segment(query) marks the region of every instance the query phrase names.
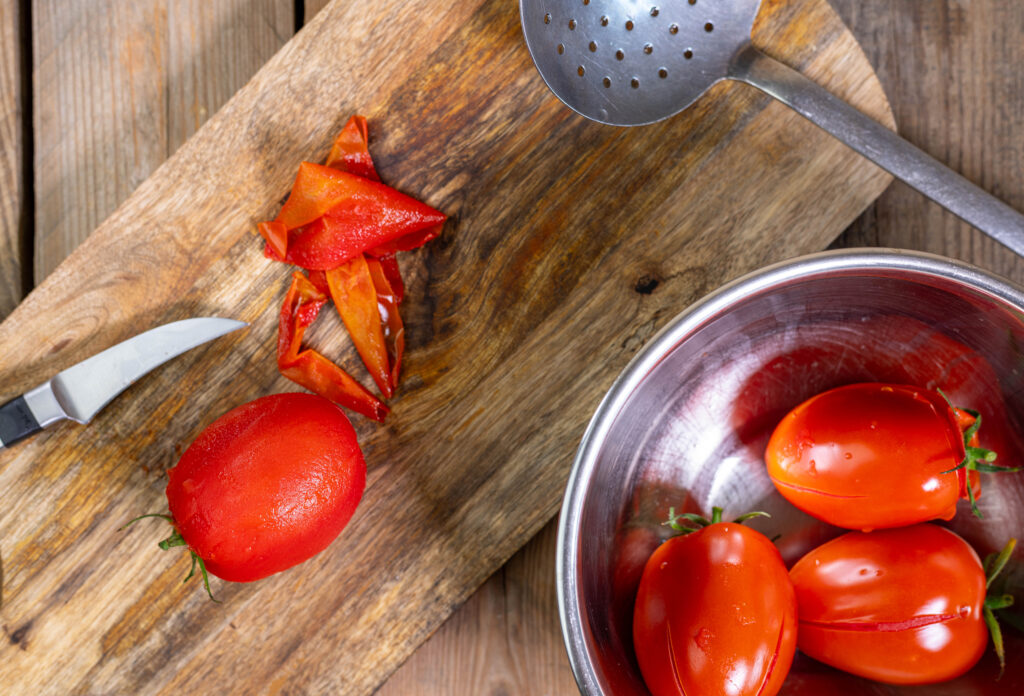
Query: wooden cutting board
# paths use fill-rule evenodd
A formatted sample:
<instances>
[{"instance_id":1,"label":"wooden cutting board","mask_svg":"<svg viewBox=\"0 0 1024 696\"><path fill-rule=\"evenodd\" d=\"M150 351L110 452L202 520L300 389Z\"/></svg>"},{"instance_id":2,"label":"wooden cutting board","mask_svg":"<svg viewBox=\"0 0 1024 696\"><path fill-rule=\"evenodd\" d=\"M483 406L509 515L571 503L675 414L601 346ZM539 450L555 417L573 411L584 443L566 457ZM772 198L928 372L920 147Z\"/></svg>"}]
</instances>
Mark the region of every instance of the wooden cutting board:
<instances>
[{"instance_id":1,"label":"wooden cutting board","mask_svg":"<svg viewBox=\"0 0 1024 696\"><path fill-rule=\"evenodd\" d=\"M0 454L0 553L3 563L1 684L11 693L369 693L476 587L556 512L577 442L603 393L639 346L686 305L723 282L763 264L822 248L886 187L889 178L792 113L746 86L725 83L677 118L639 130L591 124L562 106L543 86L522 43L515 3L344 0L328 6L0 325L0 397L12 397L75 362L151 326L196 315L232 316L251 322L250 328L187 354L140 380L85 427L67 423ZM370 468L367 492L350 526L328 550L304 565L255 584L213 583L222 604L212 604L196 584L183 585L188 556L155 547L166 531L155 522L118 530L137 513L165 511L164 473L202 428L234 405L267 393L298 389L275 370L276 317L291 269L263 258L252 224L274 216L301 159L320 160L348 115L359 112L371 119L371 148L384 181L450 214L443 237L401 259L409 287L404 309L408 346L403 381L385 426L353 416ZM754 41L888 125L892 121L883 93L862 53L824 0L765 1ZM308 342L369 384L337 318L325 311Z\"/></svg>"}]
</instances>

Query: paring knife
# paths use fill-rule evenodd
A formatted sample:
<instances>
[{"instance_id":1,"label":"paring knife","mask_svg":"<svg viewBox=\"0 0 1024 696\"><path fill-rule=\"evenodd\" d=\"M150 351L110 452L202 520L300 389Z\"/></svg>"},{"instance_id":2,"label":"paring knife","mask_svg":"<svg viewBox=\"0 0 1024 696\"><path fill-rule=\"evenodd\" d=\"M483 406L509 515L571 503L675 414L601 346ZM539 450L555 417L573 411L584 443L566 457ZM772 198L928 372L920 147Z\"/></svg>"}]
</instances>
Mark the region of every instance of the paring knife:
<instances>
[{"instance_id":1,"label":"paring knife","mask_svg":"<svg viewBox=\"0 0 1024 696\"><path fill-rule=\"evenodd\" d=\"M7 447L61 420L69 419L85 425L107 404L135 381L158 366L191 349L247 325L245 322L215 317L204 317L183 320L163 325L132 337L62 371L45 383L0 406L0 449Z\"/></svg>"}]
</instances>

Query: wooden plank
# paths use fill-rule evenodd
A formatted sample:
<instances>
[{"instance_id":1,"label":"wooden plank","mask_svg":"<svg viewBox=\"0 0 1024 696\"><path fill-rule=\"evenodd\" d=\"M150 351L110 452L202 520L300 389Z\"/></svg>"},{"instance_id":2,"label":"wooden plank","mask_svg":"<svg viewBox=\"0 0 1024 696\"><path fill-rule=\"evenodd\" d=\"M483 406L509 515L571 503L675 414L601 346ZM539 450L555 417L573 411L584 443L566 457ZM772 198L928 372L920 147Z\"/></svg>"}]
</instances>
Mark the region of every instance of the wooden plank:
<instances>
[{"instance_id":1,"label":"wooden plank","mask_svg":"<svg viewBox=\"0 0 1024 696\"><path fill-rule=\"evenodd\" d=\"M0 319L6 316L21 299L22 283L21 261L23 253L22 239L24 206L22 147L22 64L19 39L21 22L19 0L0 0Z\"/></svg>"},{"instance_id":2,"label":"wooden plank","mask_svg":"<svg viewBox=\"0 0 1024 696\"><path fill-rule=\"evenodd\" d=\"M163 0L76 2L61 0L33 0L36 236L34 272L38 283L237 90L290 38L294 24L291 0Z\"/></svg>"},{"instance_id":3,"label":"wooden plank","mask_svg":"<svg viewBox=\"0 0 1024 696\"><path fill-rule=\"evenodd\" d=\"M831 0L862 43L892 102L900 134L1020 211L1024 209L1024 75L1024 3L983 0L950 3L945 0L894 3L887 0ZM895 183L839 240L845 246L876 245L918 249L970 261L1024 284L1024 261L901 183Z\"/></svg>"},{"instance_id":4,"label":"wooden plank","mask_svg":"<svg viewBox=\"0 0 1024 696\"><path fill-rule=\"evenodd\" d=\"M578 692L566 655L559 625L555 581L556 521L548 524L497 572L425 643L378 690L375 696L494 694L520 695L539 694L572 694Z\"/></svg>"},{"instance_id":5,"label":"wooden plank","mask_svg":"<svg viewBox=\"0 0 1024 696\"><path fill-rule=\"evenodd\" d=\"M685 115L642 130L609 129L583 120L562 107L543 86L523 48L514 4L353 1L331 3L0 325L0 383L14 391L143 327L194 314L226 314L252 321L250 330L178 359L135 385L86 428L63 427L2 454L0 536L13 546L5 555L7 642L0 642L0 681L36 693L209 691L367 693L379 684L442 620L555 513L574 447L601 394L635 350L685 304L727 279L771 260L821 247L879 192L888 179L792 113L743 85L722 84ZM403 260L409 277L407 374L387 426L356 422L371 469L365 500L343 536L313 561L257 584L214 584L225 605L215 606L181 582L188 561L160 556L153 544L160 531L116 532L123 520L163 505L163 472L201 427L232 405L261 394L294 388L276 375L272 359L276 314L288 269L263 259L251 225L275 211L300 159L320 158L348 113L359 110L370 116L373 147L384 179L453 215L442 239ZM758 26L758 40L883 121L889 118L884 98L856 46L824 2L769 4ZM313 341L335 357L341 329L324 325Z\"/></svg>"}]
</instances>

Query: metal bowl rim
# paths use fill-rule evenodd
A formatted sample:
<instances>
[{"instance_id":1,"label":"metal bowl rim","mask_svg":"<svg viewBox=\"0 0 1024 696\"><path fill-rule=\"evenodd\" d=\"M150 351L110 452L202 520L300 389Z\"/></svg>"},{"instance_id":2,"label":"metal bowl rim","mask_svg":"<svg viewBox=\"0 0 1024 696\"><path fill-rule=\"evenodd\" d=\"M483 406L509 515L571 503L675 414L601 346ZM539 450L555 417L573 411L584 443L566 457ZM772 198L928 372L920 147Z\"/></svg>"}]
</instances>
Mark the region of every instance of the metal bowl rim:
<instances>
[{"instance_id":1,"label":"metal bowl rim","mask_svg":"<svg viewBox=\"0 0 1024 696\"><path fill-rule=\"evenodd\" d=\"M751 296L785 283L822 276L847 275L873 275L881 272L904 271L923 278L930 277L954 281L1024 314L1024 291L1009 281L967 263L924 252L882 248L863 248L820 252L795 258L758 269L726 284L686 308L653 336L630 361L614 381L589 422L575 456L562 504L557 536L556 579L560 624L571 668L583 696L599 696L602 691L588 651L577 577L574 571L578 562L579 524L582 507L599 453L613 424L630 396L646 376L672 348L713 318Z\"/></svg>"}]
</instances>

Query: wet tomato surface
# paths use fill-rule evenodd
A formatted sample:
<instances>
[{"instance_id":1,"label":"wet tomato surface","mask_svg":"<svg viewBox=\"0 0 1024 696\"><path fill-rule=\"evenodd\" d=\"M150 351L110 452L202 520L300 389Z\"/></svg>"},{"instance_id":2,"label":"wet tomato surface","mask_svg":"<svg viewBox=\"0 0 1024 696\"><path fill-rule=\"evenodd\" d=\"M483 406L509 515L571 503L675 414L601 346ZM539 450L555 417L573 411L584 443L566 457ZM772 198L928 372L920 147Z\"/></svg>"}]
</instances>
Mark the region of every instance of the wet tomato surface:
<instances>
[{"instance_id":1,"label":"wet tomato surface","mask_svg":"<svg viewBox=\"0 0 1024 696\"><path fill-rule=\"evenodd\" d=\"M633 620L634 647L644 680L654 696L772 696L779 691L792 663L796 642L796 607L793 589L780 555L770 541L760 533L736 523L714 523L690 534L671 538L656 549L646 563L637 594Z\"/></svg>"},{"instance_id":2,"label":"wet tomato surface","mask_svg":"<svg viewBox=\"0 0 1024 696\"><path fill-rule=\"evenodd\" d=\"M980 559L970 546L956 534L932 523L866 533L850 532L820 546L797 562L790 572L798 604L800 650L811 657L848 672L879 681L897 684L926 684L954 678L970 669L982 656L989 638L982 611L986 596L986 576Z\"/></svg>"},{"instance_id":3,"label":"wet tomato surface","mask_svg":"<svg viewBox=\"0 0 1024 696\"><path fill-rule=\"evenodd\" d=\"M935 519L951 519L955 514L959 498L966 497L966 480L970 474L975 496L979 489L973 459L963 468L958 469L968 452L987 454L975 447L965 448L963 428L975 422L972 416L951 406L940 392L906 385L878 383L859 383L832 389L806 400L782 418L770 438L765 455L768 473L777 490L798 508L823 521L849 529L867 530L903 526Z\"/></svg>"},{"instance_id":4,"label":"wet tomato surface","mask_svg":"<svg viewBox=\"0 0 1024 696\"><path fill-rule=\"evenodd\" d=\"M324 398L312 394L292 393L265 396L229 411L206 428L187 449L176 466L168 471L167 497L174 526L190 550L205 563L205 570L223 579L242 582L253 581L294 566L325 549L344 528L359 503L365 486L366 466L353 428L341 409Z\"/></svg>"}]
</instances>

